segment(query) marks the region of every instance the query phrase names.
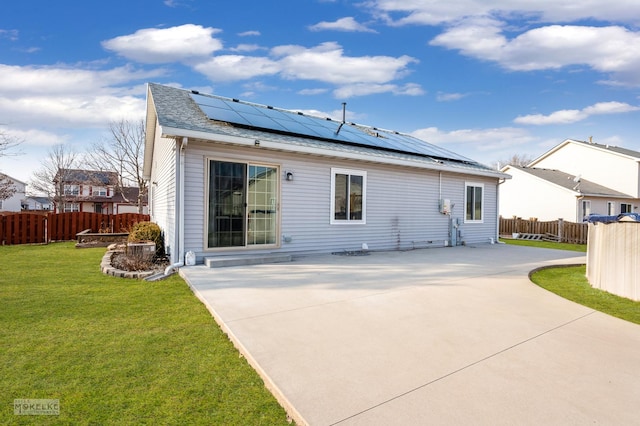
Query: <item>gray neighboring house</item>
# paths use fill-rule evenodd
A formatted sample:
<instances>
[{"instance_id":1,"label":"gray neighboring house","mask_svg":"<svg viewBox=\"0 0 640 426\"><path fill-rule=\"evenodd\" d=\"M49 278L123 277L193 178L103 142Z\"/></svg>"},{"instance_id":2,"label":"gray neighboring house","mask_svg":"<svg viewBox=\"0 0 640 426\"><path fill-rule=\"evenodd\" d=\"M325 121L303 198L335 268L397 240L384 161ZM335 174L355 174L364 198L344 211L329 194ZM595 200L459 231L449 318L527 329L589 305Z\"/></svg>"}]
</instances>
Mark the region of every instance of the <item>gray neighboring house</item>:
<instances>
[{"instance_id":1,"label":"gray neighboring house","mask_svg":"<svg viewBox=\"0 0 640 426\"><path fill-rule=\"evenodd\" d=\"M49 198L41 196L30 196L25 198L22 202L22 210L27 211L53 211L53 202Z\"/></svg>"},{"instance_id":2,"label":"gray neighboring house","mask_svg":"<svg viewBox=\"0 0 640 426\"><path fill-rule=\"evenodd\" d=\"M183 263L187 252L193 251L199 264L207 257L232 254L305 253L355 251L366 247L370 250L392 250L465 244L490 243L498 237L498 184L509 176L469 159L405 134L317 117L271 107L155 84L148 84L144 176L149 181L149 210L151 217L164 231L167 250L173 263Z\"/></svg>"}]
</instances>

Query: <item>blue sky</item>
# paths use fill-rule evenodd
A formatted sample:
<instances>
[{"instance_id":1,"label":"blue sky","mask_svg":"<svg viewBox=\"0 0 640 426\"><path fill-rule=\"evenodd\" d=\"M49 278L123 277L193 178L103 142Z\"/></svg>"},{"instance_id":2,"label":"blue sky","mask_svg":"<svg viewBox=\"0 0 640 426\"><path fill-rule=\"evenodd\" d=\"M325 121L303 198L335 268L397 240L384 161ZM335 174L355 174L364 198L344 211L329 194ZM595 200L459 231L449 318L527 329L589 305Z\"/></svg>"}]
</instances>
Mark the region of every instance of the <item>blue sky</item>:
<instances>
[{"instance_id":1,"label":"blue sky","mask_svg":"<svg viewBox=\"0 0 640 426\"><path fill-rule=\"evenodd\" d=\"M640 3L636 0L518 0L367 0L357 1L325 0L231 1L157 0L108 2L7 0L0 7L0 131L23 141L22 155L0 158L0 171L27 183L53 145L64 144L81 154L94 142L107 138L108 121L143 119L145 108L145 83L151 81L341 119L341 102L347 102L347 120L408 133L486 164L518 154L536 157L568 137L640 150Z\"/></svg>"}]
</instances>

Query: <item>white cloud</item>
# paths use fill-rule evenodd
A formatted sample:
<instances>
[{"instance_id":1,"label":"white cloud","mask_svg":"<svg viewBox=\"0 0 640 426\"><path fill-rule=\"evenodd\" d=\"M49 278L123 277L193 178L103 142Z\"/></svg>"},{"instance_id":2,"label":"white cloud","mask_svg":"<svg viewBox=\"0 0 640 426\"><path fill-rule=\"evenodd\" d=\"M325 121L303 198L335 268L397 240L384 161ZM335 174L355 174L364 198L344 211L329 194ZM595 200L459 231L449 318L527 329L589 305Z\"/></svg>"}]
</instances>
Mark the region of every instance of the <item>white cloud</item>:
<instances>
[{"instance_id":1,"label":"white cloud","mask_svg":"<svg viewBox=\"0 0 640 426\"><path fill-rule=\"evenodd\" d=\"M395 57L385 56L367 56L355 57L345 56L341 46L333 42L328 42L312 48L308 48L293 45L281 46L272 49L273 56L277 58L282 68L281 74L284 78L321 81L338 85L353 84L383 84L402 77L408 73L408 65L418 61L410 56Z\"/></svg>"},{"instance_id":2,"label":"white cloud","mask_svg":"<svg viewBox=\"0 0 640 426\"><path fill-rule=\"evenodd\" d=\"M465 55L482 60L495 61L505 68L518 71L525 71L555 69L573 65L587 66L597 71L612 74L613 82L633 84L640 84L640 77L636 72L640 65L640 32L634 32L620 26L599 27L556 25L541 27L527 31L509 40L502 34L504 24L494 20L482 19L463 20L433 39L429 44L459 50Z\"/></svg>"},{"instance_id":3,"label":"white cloud","mask_svg":"<svg viewBox=\"0 0 640 426\"><path fill-rule=\"evenodd\" d=\"M357 22L353 17L344 17L332 22L323 21L308 27L312 31L316 31L331 30L349 32L370 32L375 33L376 31L362 24Z\"/></svg>"},{"instance_id":4,"label":"white cloud","mask_svg":"<svg viewBox=\"0 0 640 426\"><path fill-rule=\"evenodd\" d=\"M213 81L235 81L248 79L260 76L271 75L276 74L281 71L281 67L279 63L268 58L237 55L223 55L216 56L206 61L194 65L194 69L203 74Z\"/></svg>"},{"instance_id":5,"label":"white cloud","mask_svg":"<svg viewBox=\"0 0 640 426\"><path fill-rule=\"evenodd\" d=\"M19 33L18 30L12 29L13 30L0 29L0 38L6 38L12 41L17 41Z\"/></svg>"},{"instance_id":6,"label":"white cloud","mask_svg":"<svg viewBox=\"0 0 640 426\"><path fill-rule=\"evenodd\" d=\"M252 30L248 31L242 32L237 34L242 37L253 36L259 36L262 34L258 31Z\"/></svg>"},{"instance_id":7,"label":"white cloud","mask_svg":"<svg viewBox=\"0 0 640 426\"><path fill-rule=\"evenodd\" d=\"M234 48L230 49L231 51L238 52L251 52L262 49L259 45L255 44L240 44Z\"/></svg>"},{"instance_id":8,"label":"white cloud","mask_svg":"<svg viewBox=\"0 0 640 426\"><path fill-rule=\"evenodd\" d=\"M438 92L437 97L436 95L436 100L440 102L446 102L459 100L467 96L468 96L468 94L458 93L450 93Z\"/></svg>"},{"instance_id":9,"label":"white cloud","mask_svg":"<svg viewBox=\"0 0 640 426\"><path fill-rule=\"evenodd\" d=\"M488 165L502 158L506 151L534 156L539 154L540 140L525 129L513 127L491 128L460 129L448 131L442 130L436 127L430 127L417 130L410 133L415 137L450 150L459 154Z\"/></svg>"},{"instance_id":10,"label":"white cloud","mask_svg":"<svg viewBox=\"0 0 640 426\"><path fill-rule=\"evenodd\" d=\"M537 20L541 22L569 22L592 19L604 21L616 21L637 24L640 13L640 3L635 0L612 0L605 2L598 0L585 0L578 2L571 0L460 0L447 2L439 0L374 0L369 3L380 13L396 25L415 24L437 25L445 23L450 23L473 16L478 17L524 17L530 20Z\"/></svg>"},{"instance_id":11,"label":"white cloud","mask_svg":"<svg viewBox=\"0 0 640 426\"><path fill-rule=\"evenodd\" d=\"M594 115L616 114L636 111L640 110L640 107L633 106L626 103L616 102L600 102L580 110L562 110L556 111L548 115L538 114L534 114L518 117L513 121L518 124L539 125L562 124L573 123L584 120Z\"/></svg>"},{"instance_id":12,"label":"white cloud","mask_svg":"<svg viewBox=\"0 0 640 426\"><path fill-rule=\"evenodd\" d=\"M103 47L129 59L144 63L153 63L185 62L209 56L214 52L222 49L222 42L212 36L221 30L192 24L178 26L162 29L141 29L132 34L118 37L102 42Z\"/></svg>"},{"instance_id":13,"label":"white cloud","mask_svg":"<svg viewBox=\"0 0 640 426\"><path fill-rule=\"evenodd\" d=\"M142 118L145 109L143 84L132 86L132 82L146 80L150 77L158 75L158 72L142 72L129 67L121 67L108 70L74 69L61 66L57 67L11 66L0 64L0 73L4 78L0 79L0 115L4 121L19 128L34 125L35 120L39 126L61 127L70 125L103 126L111 120L123 118Z\"/></svg>"},{"instance_id":14,"label":"white cloud","mask_svg":"<svg viewBox=\"0 0 640 426\"><path fill-rule=\"evenodd\" d=\"M317 95L326 93L329 90L325 88L316 88L314 89L303 89L297 92L298 94L303 95Z\"/></svg>"},{"instance_id":15,"label":"white cloud","mask_svg":"<svg viewBox=\"0 0 640 426\"><path fill-rule=\"evenodd\" d=\"M370 84L360 83L362 84L345 85L334 90L333 92L335 97L341 99L345 99L357 96L363 96L367 95L391 92L397 88L397 86L393 84Z\"/></svg>"},{"instance_id":16,"label":"white cloud","mask_svg":"<svg viewBox=\"0 0 640 426\"><path fill-rule=\"evenodd\" d=\"M379 15L391 25L425 25L445 27L444 31L433 39L430 44L460 51L464 55L483 60L496 62L506 69L520 71L558 69L568 66L584 66L609 75L610 79L603 82L612 85L640 85L640 34L637 30L640 19L640 3L636 0L588 0L577 2L573 0L460 0L452 2L445 2L438 0L373 0L374 15ZM586 21L613 24L605 26L569 25ZM538 26L527 30L520 29L521 25Z\"/></svg>"}]
</instances>

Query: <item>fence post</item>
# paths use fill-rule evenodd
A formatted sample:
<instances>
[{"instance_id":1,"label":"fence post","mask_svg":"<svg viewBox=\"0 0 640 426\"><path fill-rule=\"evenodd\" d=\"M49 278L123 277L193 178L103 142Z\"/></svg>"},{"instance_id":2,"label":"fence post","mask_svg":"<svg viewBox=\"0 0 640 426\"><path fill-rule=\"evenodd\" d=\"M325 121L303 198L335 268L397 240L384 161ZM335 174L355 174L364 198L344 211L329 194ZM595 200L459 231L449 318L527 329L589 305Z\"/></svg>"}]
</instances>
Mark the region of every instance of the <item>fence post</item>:
<instances>
[{"instance_id":1,"label":"fence post","mask_svg":"<svg viewBox=\"0 0 640 426\"><path fill-rule=\"evenodd\" d=\"M563 218L559 218L558 221L558 241L560 242L564 242L564 222Z\"/></svg>"}]
</instances>

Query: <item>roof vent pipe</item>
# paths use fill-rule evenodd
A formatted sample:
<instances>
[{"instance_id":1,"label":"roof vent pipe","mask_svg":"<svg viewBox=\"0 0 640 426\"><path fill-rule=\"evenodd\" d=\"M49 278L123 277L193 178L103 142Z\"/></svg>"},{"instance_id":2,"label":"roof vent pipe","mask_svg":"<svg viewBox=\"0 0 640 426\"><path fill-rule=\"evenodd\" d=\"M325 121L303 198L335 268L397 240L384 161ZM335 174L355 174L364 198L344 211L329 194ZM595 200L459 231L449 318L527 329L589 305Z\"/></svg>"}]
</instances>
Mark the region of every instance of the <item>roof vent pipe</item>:
<instances>
[{"instance_id":1,"label":"roof vent pipe","mask_svg":"<svg viewBox=\"0 0 640 426\"><path fill-rule=\"evenodd\" d=\"M346 102L342 102L342 121L337 130L335 133L337 135L346 121Z\"/></svg>"}]
</instances>

